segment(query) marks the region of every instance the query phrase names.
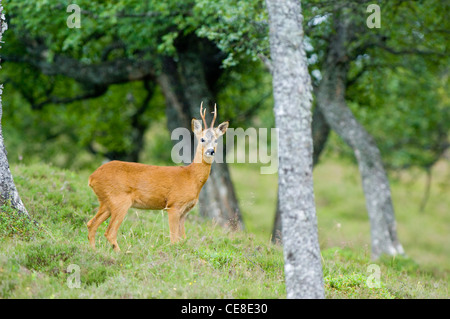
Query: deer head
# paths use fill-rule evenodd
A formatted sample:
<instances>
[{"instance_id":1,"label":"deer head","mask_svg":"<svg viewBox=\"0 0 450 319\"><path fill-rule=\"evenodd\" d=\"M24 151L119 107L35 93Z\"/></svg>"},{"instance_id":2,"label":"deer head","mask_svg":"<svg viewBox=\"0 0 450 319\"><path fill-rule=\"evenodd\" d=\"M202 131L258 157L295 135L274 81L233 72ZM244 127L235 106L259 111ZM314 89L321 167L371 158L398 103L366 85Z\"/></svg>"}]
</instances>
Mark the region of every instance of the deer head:
<instances>
[{"instance_id":1,"label":"deer head","mask_svg":"<svg viewBox=\"0 0 450 319\"><path fill-rule=\"evenodd\" d=\"M226 131L229 125L228 121L222 123L215 128L214 125L217 115L217 108L215 103L213 115L214 114L213 119L209 128L208 128L205 117L207 109L203 110L203 101L200 106L200 114L202 118L204 124L204 128L202 130L202 122L194 118L191 123L193 131L197 139L198 144L197 149L197 153L201 151L202 156L202 160L208 164L210 164L213 162L219 137L221 137Z\"/></svg>"}]
</instances>

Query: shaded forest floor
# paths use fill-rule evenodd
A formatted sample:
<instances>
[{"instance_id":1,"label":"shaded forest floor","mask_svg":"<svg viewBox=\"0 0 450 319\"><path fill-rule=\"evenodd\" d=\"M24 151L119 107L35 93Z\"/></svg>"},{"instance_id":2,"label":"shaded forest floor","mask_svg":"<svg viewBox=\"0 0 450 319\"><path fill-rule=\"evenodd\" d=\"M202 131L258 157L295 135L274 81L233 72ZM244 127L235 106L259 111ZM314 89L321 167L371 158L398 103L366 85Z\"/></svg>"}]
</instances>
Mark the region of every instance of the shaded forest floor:
<instances>
[{"instance_id":1,"label":"shaded forest floor","mask_svg":"<svg viewBox=\"0 0 450 319\"><path fill-rule=\"evenodd\" d=\"M97 205L96 197L87 185L88 172L77 173L41 164L11 166L15 181L24 202L37 225L25 218L17 218L4 206L0 215L0 298L285 298L282 248L270 242L276 199L276 175L260 175L258 167L240 164L232 165L231 169L246 224L246 232L231 232L216 225L211 221L202 221L195 209L188 217L186 224L187 240L177 245L170 245L167 215L159 211L150 212L131 209L120 229L118 240L123 252L115 254L104 237L106 223L97 231L97 252L93 252L88 245L86 223L95 213ZM385 258L374 262L370 260L370 244L369 225L357 168L341 161L326 161L315 168L315 189L319 226L319 237L322 251L326 292L327 298L448 298L450 262L450 216L448 212L450 205L450 165L441 163L434 169L430 195L425 210L420 211L425 185L424 175L419 172L402 173L391 179L392 188L400 239L409 257ZM375 288L369 288L367 283L375 283Z\"/></svg>"}]
</instances>

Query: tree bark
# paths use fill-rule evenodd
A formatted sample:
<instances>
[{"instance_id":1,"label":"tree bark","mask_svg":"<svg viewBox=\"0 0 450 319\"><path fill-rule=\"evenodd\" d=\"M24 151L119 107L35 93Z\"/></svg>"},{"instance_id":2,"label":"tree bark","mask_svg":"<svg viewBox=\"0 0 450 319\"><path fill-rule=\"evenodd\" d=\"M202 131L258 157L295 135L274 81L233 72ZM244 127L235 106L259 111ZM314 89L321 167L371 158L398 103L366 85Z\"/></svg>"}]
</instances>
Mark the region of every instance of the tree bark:
<instances>
[{"instance_id":1,"label":"tree bark","mask_svg":"<svg viewBox=\"0 0 450 319\"><path fill-rule=\"evenodd\" d=\"M164 58L162 71L158 78L158 82L165 96L167 105L166 111L168 122L168 127L170 131L178 127L185 127L190 130L192 117L199 117L199 107L202 100L205 106L214 100L214 84L218 77L220 63L213 65L210 58L215 56L213 52L208 58L204 55L210 51L201 43L194 43L200 39L186 39L190 44L178 44L178 63L170 58ZM235 229L244 229L241 212L231 179L227 163L220 163L214 162L212 166L210 176L203 187L199 197L199 210L201 216L215 220L218 224ZM216 72L210 72L215 67ZM220 105L218 111L220 118ZM193 139L190 145L194 145ZM210 65L205 67L206 62ZM210 71L207 75L206 70Z\"/></svg>"},{"instance_id":2,"label":"tree bark","mask_svg":"<svg viewBox=\"0 0 450 319\"><path fill-rule=\"evenodd\" d=\"M274 106L275 119L279 134L279 186L278 193L281 216L287 298L324 298L324 289L320 250L318 241L317 222L314 198L312 172L312 156L313 150L311 124L312 86L306 62L306 57L303 45L303 20L300 1L296 0L266 0L269 17L270 32L269 36L271 57L272 61Z\"/></svg>"},{"instance_id":3,"label":"tree bark","mask_svg":"<svg viewBox=\"0 0 450 319\"><path fill-rule=\"evenodd\" d=\"M314 109L312 117L312 127L313 149L313 168L318 164L320 156L324 149L330 133L330 128L323 115L319 108L316 106ZM274 224L272 232L272 242L276 244L281 244L282 240L281 235L281 222L279 204L279 200L277 197L277 203Z\"/></svg>"},{"instance_id":4,"label":"tree bark","mask_svg":"<svg viewBox=\"0 0 450 319\"><path fill-rule=\"evenodd\" d=\"M20 213L28 215L28 213L20 197L15 185L10 169L7 157L7 153L6 149L4 145L3 135L1 123L2 113L2 101L1 99L3 91L3 85L0 85L0 198L0 205L6 205L12 207ZM5 21L3 11L3 7L0 0L0 44L3 43L2 40L3 32L7 29L7 25Z\"/></svg>"},{"instance_id":5,"label":"tree bark","mask_svg":"<svg viewBox=\"0 0 450 319\"><path fill-rule=\"evenodd\" d=\"M96 87L104 87L109 85L126 83L145 79L145 78L154 76L155 70L154 60L137 59L127 58L118 58L114 60L101 62L93 64L86 63L70 57L60 54L55 55L53 61L49 62L45 56L45 52L49 49L42 45L38 46L28 43L24 43L27 52L20 56L8 56L2 55L2 58L7 61L30 64L38 69L44 74L49 76L56 75L63 75L87 86Z\"/></svg>"},{"instance_id":6,"label":"tree bark","mask_svg":"<svg viewBox=\"0 0 450 319\"><path fill-rule=\"evenodd\" d=\"M7 152L4 143L2 129L0 122L0 197L0 205L6 205L12 207L20 213L28 215L28 213L20 197L15 185L10 169L7 157ZM1 96L3 92L3 85L0 85L0 120L1 122L2 110L2 105Z\"/></svg>"},{"instance_id":7,"label":"tree bark","mask_svg":"<svg viewBox=\"0 0 450 319\"><path fill-rule=\"evenodd\" d=\"M383 252L390 255L403 254L403 249L397 237L396 225L389 182L384 168L379 150L373 138L361 125L348 107L345 99L346 81L350 64L346 46L351 38L351 20L344 12L334 14L334 26L336 31L332 34L326 58L321 71L322 79L318 88L316 97L318 105L329 125L354 151L358 164L366 200L366 204L371 226L372 258L377 259Z\"/></svg>"}]
</instances>

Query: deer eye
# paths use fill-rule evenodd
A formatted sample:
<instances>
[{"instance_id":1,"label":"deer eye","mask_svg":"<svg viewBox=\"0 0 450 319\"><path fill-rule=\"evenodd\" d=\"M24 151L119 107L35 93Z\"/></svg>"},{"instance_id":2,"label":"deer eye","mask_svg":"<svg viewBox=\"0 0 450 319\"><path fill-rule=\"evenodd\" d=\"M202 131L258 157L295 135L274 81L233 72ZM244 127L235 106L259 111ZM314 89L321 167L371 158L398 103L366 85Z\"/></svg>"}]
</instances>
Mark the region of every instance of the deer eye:
<instances>
[{"instance_id":1,"label":"deer eye","mask_svg":"<svg viewBox=\"0 0 450 319\"><path fill-rule=\"evenodd\" d=\"M205 141L205 139L203 138L201 138L201 142L204 143Z\"/></svg>"}]
</instances>

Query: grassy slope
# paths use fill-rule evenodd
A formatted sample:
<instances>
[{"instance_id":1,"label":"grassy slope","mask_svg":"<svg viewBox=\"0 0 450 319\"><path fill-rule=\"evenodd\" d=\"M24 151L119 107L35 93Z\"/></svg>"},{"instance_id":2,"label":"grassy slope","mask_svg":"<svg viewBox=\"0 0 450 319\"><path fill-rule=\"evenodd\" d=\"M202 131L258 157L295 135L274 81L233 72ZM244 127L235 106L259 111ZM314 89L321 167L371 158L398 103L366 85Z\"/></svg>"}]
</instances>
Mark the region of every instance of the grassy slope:
<instances>
[{"instance_id":1,"label":"grassy slope","mask_svg":"<svg viewBox=\"0 0 450 319\"><path fill-rule=\"evenodd\" d=\"M256 167L235 164L232 171L248 232L232 233L209 222L202 222L194 209L189 216L186 227L188 240L178 245L169 245L167 215L161 212L130 210L120 230L119 240L123 253L113 253L103 236L107 224L101 226L97 234L97 253L88 248L86 223L93 216L97 204L95 196L87 186L87 174L64 171L44 165L14 166L12 170L22 198L33 217L43 226L39 229L24 220L17 224L3 212L0 216L0 297L5 298L225 298L285 298L282 249L269 243L276 198L276 175L261 175ZM424 183L420 181L412 182L403 177L392 184L400 237L410 258L385 258L375 263L380 269L380 288L369 289L365 283L372 273L370 269L369 227L357 170L350 166L328 162L315 169L315 187L326 291L328 298L448 298L448 272L450 268L449 235L449 216L450 198L444 196L444 190L448 188L449 166L439 167L439 174L433 183L431 196L425 212L418 213ZM80 266L81 289L69 288L73 274L67 270L70 264Z\"/></svg>"}]
</instances>

